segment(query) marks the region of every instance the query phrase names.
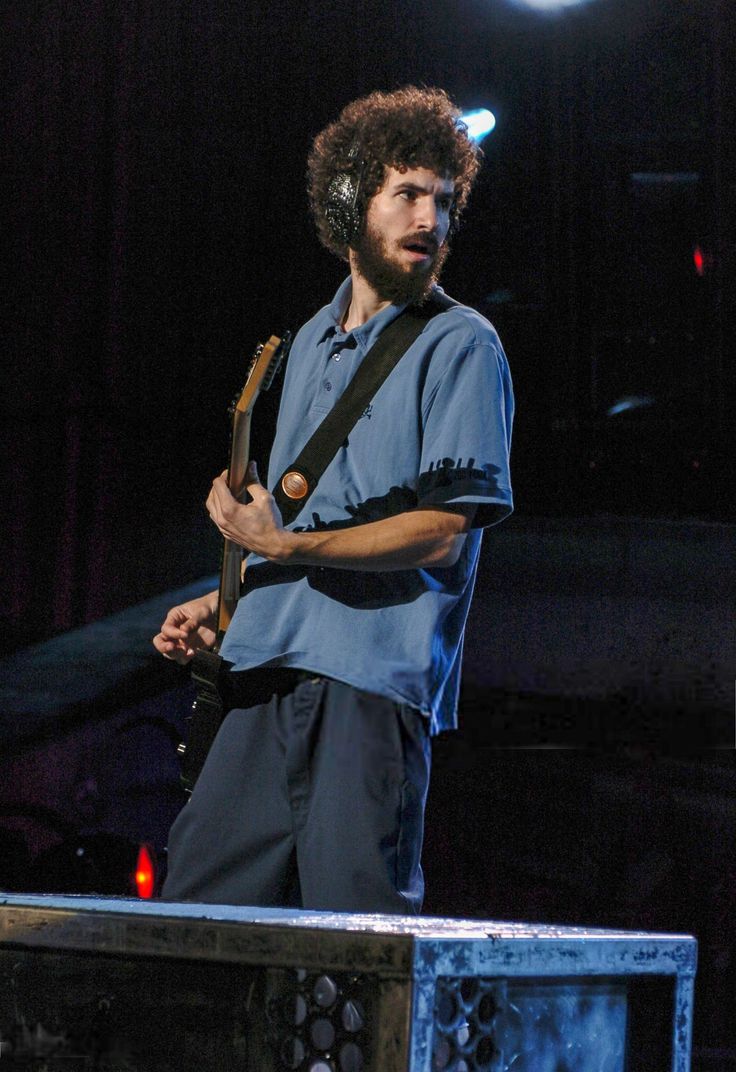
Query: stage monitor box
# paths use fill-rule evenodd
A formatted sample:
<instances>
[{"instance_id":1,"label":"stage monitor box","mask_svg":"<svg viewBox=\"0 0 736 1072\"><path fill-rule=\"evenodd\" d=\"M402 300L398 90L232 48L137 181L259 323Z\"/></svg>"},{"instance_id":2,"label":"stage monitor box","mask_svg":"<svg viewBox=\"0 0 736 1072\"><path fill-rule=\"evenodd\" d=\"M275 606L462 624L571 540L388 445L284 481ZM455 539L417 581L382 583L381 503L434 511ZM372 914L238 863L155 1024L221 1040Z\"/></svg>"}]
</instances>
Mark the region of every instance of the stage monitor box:
<instances>
[{"instance_id":1,"label":"stage monitor box","mask_svg":"<svg viewBox=\"0 0 736 1072\"><path fill-rule=\"evenodd\" d=\"M686 1072L689 1066L696 945L693 937L465 920L339 914L80 897L0 895L0 1069L56 1072L398 1072Z\"/></svg>"}]
</instances>

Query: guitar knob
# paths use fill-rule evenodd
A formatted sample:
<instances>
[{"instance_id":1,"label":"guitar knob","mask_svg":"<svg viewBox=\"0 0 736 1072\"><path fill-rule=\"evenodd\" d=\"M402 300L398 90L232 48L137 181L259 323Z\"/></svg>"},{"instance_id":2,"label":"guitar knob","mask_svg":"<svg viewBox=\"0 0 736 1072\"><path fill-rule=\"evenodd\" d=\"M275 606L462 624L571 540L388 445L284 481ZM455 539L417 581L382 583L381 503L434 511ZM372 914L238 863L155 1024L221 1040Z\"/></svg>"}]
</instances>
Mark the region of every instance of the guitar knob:
<instances>
[{"instance_id":1,"label":"guitar knob","mask_svg":"<svg viewBox=\"0 0 736 1072\"><path fill-rule=\"evenodd\" d=\"M180 742L176 749L177 753L181 758L185 755L187 750L187 746L184 742Z\"/></svg>"}]
</instances>

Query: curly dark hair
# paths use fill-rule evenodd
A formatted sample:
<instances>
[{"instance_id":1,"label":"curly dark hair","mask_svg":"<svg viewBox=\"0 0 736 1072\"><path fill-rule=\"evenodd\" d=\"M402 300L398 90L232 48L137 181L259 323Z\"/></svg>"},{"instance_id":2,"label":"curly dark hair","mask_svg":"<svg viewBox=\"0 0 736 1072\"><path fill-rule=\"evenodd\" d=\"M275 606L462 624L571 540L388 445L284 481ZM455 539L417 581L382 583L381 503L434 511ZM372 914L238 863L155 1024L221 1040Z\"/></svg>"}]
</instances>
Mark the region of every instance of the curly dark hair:
<instances>
[{"instance_id":1,"label":"curly dark hair","mask_svg":"<svg viewBox=\"0 0 736 1072\"><path fill-rule=\"evenodd\" d=\"M358 208L363 219L369 199L383 186L387 167L406 168L426 168L455 181L455 199L451 214L452 227L457 225L479 168L481 152L469 137L459 111L445 91L437 88L420 88L410 85L389 93L376 91L347 105L336 120L315 137L308 161L308 189L310 204L320 240L325 247L343 259L347 259L347 247L333 236L324 209L328 188L335 174L363 169Z\"/></svg>"}]
</instances>

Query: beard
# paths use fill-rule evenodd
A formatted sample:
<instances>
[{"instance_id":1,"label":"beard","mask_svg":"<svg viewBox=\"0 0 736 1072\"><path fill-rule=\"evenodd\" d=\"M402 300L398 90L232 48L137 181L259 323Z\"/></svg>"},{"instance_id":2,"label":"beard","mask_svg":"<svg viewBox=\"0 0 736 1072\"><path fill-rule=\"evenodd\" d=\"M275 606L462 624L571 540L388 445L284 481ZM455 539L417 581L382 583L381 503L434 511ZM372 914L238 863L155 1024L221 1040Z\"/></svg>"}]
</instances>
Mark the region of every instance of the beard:
<instances>
[{"instance_id":1,"label":"beard","mask_svg":"<svg viewBox=\"0 0 736 1072\"><path fill-rule=\"evenodd\" d=\"M435 248L428 264L414 263L403 264L392 258L386 239L368 225L354 248L356 268L381 299L396 305L419 303L426 299L433 285L437 281L449 253L448 241ZM401 242L401 247L406 247L414 240L429 241L427 234L409 236Z\"/></svg>"}]
</instances>

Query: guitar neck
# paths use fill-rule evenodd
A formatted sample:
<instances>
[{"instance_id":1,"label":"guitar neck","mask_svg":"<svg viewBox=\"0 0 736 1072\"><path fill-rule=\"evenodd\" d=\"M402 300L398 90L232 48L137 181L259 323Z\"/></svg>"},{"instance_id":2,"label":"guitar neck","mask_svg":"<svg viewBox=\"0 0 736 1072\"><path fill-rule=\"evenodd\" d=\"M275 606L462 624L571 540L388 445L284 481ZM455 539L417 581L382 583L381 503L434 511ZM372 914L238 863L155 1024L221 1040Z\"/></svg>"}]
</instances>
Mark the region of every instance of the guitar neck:
<instances>
[{"instance_id":1,"label":"guitar neck","mask_svg":"<svg viewBox=\"0 0 736 1072\"><path fill-rule=\"evenodd\" d=\"M244 563L243 549L225 537L223 544L218 601L217 643L218 650L226 631L230 624L240 595ZM250 455L251 412L241 413L236 410L234 414L227 482L231 495L242 502L246 493L246 473Z\"/></svg>"},{"instance_id":2,"label":"guitar neck","mask_svg":"<svg viewBox=\"0 0 736 1072\"><path fill-rule=\"evenodd\" d=\"M290 346L291 336L287 331L282 338L272 335L266 343L258 347L251 361L245 386L231 410L232 424L230 451L227 481L230 492L238 501L244 501L246 494L246 476L250 455L250 438L252 409L260 392L268 390ZM240 595L243 577L243 548L225 538L222 554L218 603L216 651L218 650L234 614Z\"/></svg>"}]
</instances>

